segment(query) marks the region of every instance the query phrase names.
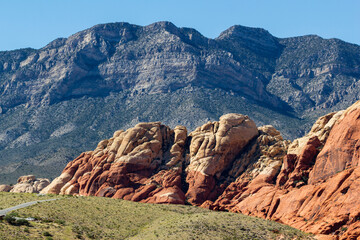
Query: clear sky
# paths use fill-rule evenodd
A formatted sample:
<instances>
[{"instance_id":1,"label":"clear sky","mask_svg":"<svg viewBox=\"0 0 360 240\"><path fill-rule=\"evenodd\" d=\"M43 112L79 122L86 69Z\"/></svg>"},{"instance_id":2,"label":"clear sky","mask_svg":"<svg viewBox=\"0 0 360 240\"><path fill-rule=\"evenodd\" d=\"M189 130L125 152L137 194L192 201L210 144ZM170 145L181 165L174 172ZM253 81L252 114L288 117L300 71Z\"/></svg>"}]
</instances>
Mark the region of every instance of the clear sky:
<instances>
[{"instance_id":1,"label":"clear sky","mask_svg":"<svg viewBox=\"0 0 360 240\"><path fill-rule=\"evenodd\" d=\"M79 31L100 23L115 22L127 22L140 25L147 25L157 21L170 21L179 27L189 27L194 28L207 37L215 38L223 31L233 25L237 24L247 26L264 28L276 37L289 37L310 34L316 34L325 38L339 38L348 42L360 44L360 0L227 0L111 0L0 0L0 50L9 50L28 47L40 48L56 38L61 37L67 37Z\"/></svg>"}]
</instances>

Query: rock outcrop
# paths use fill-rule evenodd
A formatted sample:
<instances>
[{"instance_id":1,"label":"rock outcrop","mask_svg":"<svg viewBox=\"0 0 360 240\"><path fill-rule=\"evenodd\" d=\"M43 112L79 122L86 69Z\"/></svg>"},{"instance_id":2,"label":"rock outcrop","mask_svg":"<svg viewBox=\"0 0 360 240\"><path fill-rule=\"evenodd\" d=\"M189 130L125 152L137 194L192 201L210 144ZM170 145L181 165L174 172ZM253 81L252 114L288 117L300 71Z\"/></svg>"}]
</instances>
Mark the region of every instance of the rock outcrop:
<instances>
[{"instance_id":1,"label":"rock outcrop","mask_svg":"<svg viewBox=\"0 0 360 240\"><path fill-rule=\"evenodd\" d=\"M269 125L256 128L254 122L246 116L238 114L228 114L221 117L219 122L209 122L187 135L186 128L181 126L172 129L158 122L148 123L141 123L126 131L117 131L111 139L101 141L94 151L84 153L68 164L61 175L41 192L46 193L104 196L142 202L183 204L188 203L210 209L231 211L278 221L311 233L335 236L339 239L360 239L360 198L359 194L360 178L359 146L360 132L360 101L344 111L332 113L318 119L311 130L306 136L291 143L283 138L275 128Z\"/></svg>"},{"instance_id":2,"label":"rock outcrop","mask_svg":"<svg viewBox=\"0 0 360 240\"><path fill-rule=\"evenodd\" d=\"M4 184L0 185L0 192L8 192L13 188L9 185Z\"/></svg>"},{"instance_id":3,"label":"rock outcrop","mask_svg":"<svg viewBox=\"0 0 360 240\"><path fill-rule=\"evenodd\" d=\"M95 150L91 152L84 153L76 159L68 164L61 176L55 179L43 192L50 193L90 195L110 197L136 201L148 202L184 204L185 198L184 194L181 189L181 175L183 160L183 153L187 135L186 128L179 126L173 130L157 122L151 123L139 123L135 127L125 131L117 131L112 138L100 142Z\"/></svg>"},{"instance_id":4,"label":"rock outcrop","mask_svg":"<svg viewBox=\"0 0 360 240\"><path fill-rule=\"evenodd\" d=\"M360 184L360 171L357 142L360 138L359 131L360 102L359 101L345 111L329 114L319 119L306 137L294 141L290 146L287 154L284 158L280 172L276 174L263 176L259 175L249 181L244 181L242 175L226 188L221 196L214 202L206 202L201 206L216 210L226 210L269 219L284 223L308 232L317 234L334 235L341 239L360 239L359 223L360 217L360 204L358 188Z\"/></svg>"},{"instance_id":5,"label":"rock outcrop","mask_svg":"<svg viewBox=\"0 0 360 240\"><path fill-rule=\"evenodd\" d=\"M190 162L187 171L186 182L190 185L186 195L187 199L191 204L200 205L211 196L212 198L217 196L217 190L215 178L219 179L224 170L228 168L235 158L249 142L253 138L258 135L258 131L254 122L246 116L233 114L228 114L221 117L219 122L212 123L210 122L198 128L190 134L191 141L189 151Z\"/></svg>"},{"instance_id":6,"label":"rock outcrop","mask_svg":"<svg viewBox=\"0 0 360 240\"><path fill-rule=\"evenodd\" d=\"M186 128L178 125L174 130L158 122L148 123L140 123L126 131L117 131L112 138L100 142L95 150L91 152L84 153L67 165L62 174L43 190L43 193L91 195L125 199L135 201L155 203L167 203L184 204L186 199L191 203L199 205L209 198L215 198L221 193L216 185L223 171L229 167L240 152L258 133L255 123L246 116L239 114L228 114L221 117L219 122L210 122L197 129L188 136ZM186 174L186 180L181 179Z\"/></svg>"},{"instance_id":7,"label":"rock outcrop","mask_svg":"<svg viewBox=\"0 0 360 240\"><path fill-rule=\"evenodd\" d=\"M38 193L44 189L44 188L50 184L49 180L45 178L37 178L33 175L25 175L27 176L22 176L18 178L17 184L13 186L7 185L0 185L0 192L5 192L24 193Z\"/></svg>"}]
</instances>

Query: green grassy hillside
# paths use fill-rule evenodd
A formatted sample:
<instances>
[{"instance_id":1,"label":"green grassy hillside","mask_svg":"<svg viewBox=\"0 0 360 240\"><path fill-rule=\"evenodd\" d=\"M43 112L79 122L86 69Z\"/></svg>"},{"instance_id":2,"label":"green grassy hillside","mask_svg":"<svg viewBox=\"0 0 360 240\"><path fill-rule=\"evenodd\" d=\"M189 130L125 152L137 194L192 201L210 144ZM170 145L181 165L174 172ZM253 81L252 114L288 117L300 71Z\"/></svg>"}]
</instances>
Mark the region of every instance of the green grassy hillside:
<instances>
[{"instance_id":1,"label":"green grassy hillside","mask_svg":"<svg viewBox=\"0 0 360 240\"><path fill-rule=\"evenodd\" d=\"M310 235L287 226L257 218L226 212L217 212L190 206L176 205L164 205L146 204L114 199L95 197L75 197L59 196L59 201L45 202L12 212L11 215L22 217L33 217L37 221L31 221L29 226L15 226L10 224L5 220L0 221L0 239L313 239ZM33 194L22 194L0 193L0 204L7 207L35 199L54 198L54 196L37 196Z\"/></svg>"}]
</instances>

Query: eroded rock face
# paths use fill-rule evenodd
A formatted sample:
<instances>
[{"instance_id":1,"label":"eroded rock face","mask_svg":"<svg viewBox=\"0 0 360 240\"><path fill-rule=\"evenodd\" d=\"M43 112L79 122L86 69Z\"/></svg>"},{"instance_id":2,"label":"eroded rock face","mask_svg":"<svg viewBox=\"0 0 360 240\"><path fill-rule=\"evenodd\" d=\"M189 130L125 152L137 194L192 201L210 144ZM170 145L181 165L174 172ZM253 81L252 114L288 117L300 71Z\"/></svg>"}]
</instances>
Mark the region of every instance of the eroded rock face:
<instances>
[{"instance_id":1,"label":"eroded rock face","mask_svg":"<svg viewBox=\"0 0 360 240\"><path fill-rule=\"evenodd\" d=\"M200 204L209 198L217 197L221 192L219 188L214 186L220 183L219 179L224 170L230 166L236 157L242 150L258 133L255 123L246 116L239 114L228 114L221 117L219 122L210 122L197 129L188 136L186 128L178 125L174 130L157 122L149 123L141 123L126 131L117 131L111 139L101 141L93 152L84 153L68 164L61 175L57 178L42 192L46 193L73 194L103 196L145 202L185 204L185 199L194 204ZM181 180L186 174L186 181Z\"/></svg>"},{"instance_id":2,"label":"eroded rock face","mask_svg":"<svg viewBox=\"0 0 360 240\"><path fill-rule=\"evenodd\" d=\"M61 175L41 192L45 193L91 195L125 199L135 201L154 203L167 203L184 204L186 201L191 204L215 210L226 210L278 221L311 233L335 236L340 239L356 239L360 237L360 198L358 189L360 188L359 144L360 134L359 129L360 101L345 111L336 113L332 113L320 118L306 136L291 143L283 139L278 131L271 126L256 127L253 121L246 116L238 114L228 114L221 117L219 122L209 122L187 135L186 128L180 126L172 129L157 122L151 123L141 123L130 129L116 132L112 138L100 142L94 151L84 153L68 164Z\"/></svg>"},{"instance_id":3,"label":"eroded rock face","mask_svg":"<svg viewBox=\"0 0 360 240\"><path fill-rule=\"evenodd\" d=\"M259 134L257 138L250 142L241 154L237 157L228 173L228 178L230 183L220 196L213 202L209 201L204 202L201 206L215 210L231 210L234 206L264 185L271 185L279 172L282 164L282 160L286 154L288 146L290 142L283 139L279 132L273 126L264 126L258 128Z\"/></svg>"},{"instance_id":4,"label":"eroded rock face","mask_svg":"<svg viewBox=\"0 0 360 240\"><path fill-rule=\"evenodd\" d=\"M359 166L360 160L360 155L359 151L360 145L360 102L357 102L344 112L334 126L324 147L318 157L313 171L310 175L309 183L315 183L324 180L333 175L346 169L353 168Z\"/></svg>"},{"instance_id":5,"label":"eroded rock face","mask_svg":"<svg viewBox=\"0 0 360 240\"><path fill-rule=\"evenodd\" d=\"M8 192L13 188L9 185L4 184L0 185L0 192Z\"/></svg>"},{"instance_id":6,"label":"eroded rock face","mask_svg":"<svg viewBox=\"0 0 360 240\"><path fill-rule=\"evenodd\" d=\"M201 206L216 210L226 210L269 219L284 223L308 232L317 234L334 235L341 239L358 239L360 235L359 227L360 215L360 202L359 198L360 174L357 141L360 137L358 132L359 127L358 118L360 114L359 101L347 110L339 113L333 113L321 118L317 121L309 134L300 140L295 140L289 148L288 154L284 157L280 173L266 176L259 175L254 178L247 179L242 176L228 186L220 197L214 202L207 201ZM300 148L296 151L291 147L296 144ZM318 127L324 125L324 130Z\"/></svg>"},{"instance_id":7,"label":"eroded rock face","mask_svg":"<svg viewBox=\"0 0 360 240\"><path fill-rule=\"evenodd\" d=\"M191 139L190 148L190 163L187 169L187 174L186 181L189 185L189 189L186 195L190 203L197 205L202 204L209 196L214 189L216 181L214 178L219 179L224 170L232 163L235 158L249 142L251 140L259 133L254 122L246 116L238 114L228 114L221 117L219 122L207 123L190 134Z\"/></svg>"},{"instance_id":8,"label":"eroded rock face","mask_svg":"<svg viewBox=\"0 0 360 240\"><path fill-rule=\"evenodd\" d=\"M5 185L0 185L0 191L19 193L38 193L51 183L50 182L49 180L44 178L37 178L33 175L25 175L27 176L22 176L18 178L17 184L13 186Z\"/></svg>"},{"instance_id":9,"label":"eroded rock face","mask_svg":"<svg viewBox=\"0 0 360 240\"><path fill-rule=\"evenodd\" d=\"M341 117L344 112L345 111L340 111L338 112L333 112L321 117L315 122L310 131L306 136L296 139L291 143L288 150L288 154L293 154L298 155L302 150L307 143L309 139L316 136L322 143L326 143L325 142L329 135L330 131L339 118Z\"/></svg>"},{"instance_id":10,"label":"eroded rock face","mask_svg":"<svg viewBox=\"0 0 360 240\"><path fill-rule=\"evenodd\" d=\"M143 202L164 203L185 204L185 196L181 186L181 175L183 167L185 146L187 139L187 131L185 127L178 126L173 130L168 127L157 122L150 123L139 123L133 128L123 131L122 130L115 132L112 138L100 142L94 151L81 154L78 158L68 164L61 175L52 182L43 192L46 193L90 195L110 197Z\"/></svg>"}]
</instances>

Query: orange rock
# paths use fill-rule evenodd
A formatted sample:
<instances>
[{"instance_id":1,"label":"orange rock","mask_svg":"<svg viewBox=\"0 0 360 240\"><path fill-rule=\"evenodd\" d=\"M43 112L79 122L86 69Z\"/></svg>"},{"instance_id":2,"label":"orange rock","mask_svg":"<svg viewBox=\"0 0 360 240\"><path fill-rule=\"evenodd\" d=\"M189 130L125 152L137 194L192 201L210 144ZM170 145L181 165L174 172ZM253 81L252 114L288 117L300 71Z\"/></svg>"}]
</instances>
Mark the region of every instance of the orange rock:
<instances>
[{"instance_id":1,"label":"orange rock","mask_svg":"<svg viewBox=\"0 0 360 240\"><path fill-rule=\"evenodd\" d=\"M198 128L190 134L191 140L190 147L190 163L187 169L187 173L186 182L190 185L185 197L191 204L200 205L209 198L211 192L215 191L212 197L217 197L215 185L216 181L215 178L219 178L224 170L230 166L241 151L252 139L258 135L258 131L254 122L246 116L239 114L226 114L220 118L220 122L210 122Z\"/></svg>"},{"instance_id":2,"label":"orange rock","mask_svg":"<svg viewBox=\"0 0 360 240\"><path fill-rule=\"evenodd\" d=\"M360 239L360 168L359 164L360 132L360 101L345 111L336 113L332 113L320 118L306 136L293 142L290 146L288 141L283 140L279 132L271 126L256 127L254 123L246 116L238 114L229 114L221 117L219 122L210 122L198 128L187 136L186 128L179 126L173 130L157 122L151 123L141 123L126 131L117 131L112 138L100 142L94 151L81 154L78 158L68 164L61 175L45 188L44 193L71 194L102 196L149 203L191 204L214 210L226 210L277 221L317 235L322 239Z\"/></svg>"},{"instance_id":3,"label":"orange rock","mask_svg":"<svg viewBox=\"0 0 360 240\"><path fill-rule=\"evenodd\" d=\"M325 180L329 177L347 168L359 166L359 153L358 149L360 148L360 102L357 102L348 109L347 109L336 123L331 131L324 147L318 157L313 170L310 174L309 183L315 183L322 180Z\"/></svg>"},{"instance_id":4,"label":"orange rock","mask_svg":"<svg viewBox=\"0 0 360 240\"><path fill-rule=\"evenodd\" d=\"M360 115L360 110L357 103L348 110L334 123L323 148L320 152L322 144L316 135L307 138L307 143L303 143L298 155L290 154L285 156L281 171L276 177L276 184L272 183L269 178L259 175L255 178L247 181L241 175L236 182L231 184L214 203L206 202L203 206L212 209L226 209L232 211L273 220L290 225L299 229L317 234L321 234L323 239L333 236L342 239L360 239L360 198L358 189L360 189L360 167L358 163L358 150L357 139L360 139L358 119ZM306 182L306 177L310 174L310 179Z\"/></svg>"},{"instance_id":5,"label":"orange rock","mask_svg":"<svg viewBox=\"0 0 360 240\"><path fill-rule=\"evenodd\" d=\"M158 122L152 123L139 123L135 127L125 131L117 131L112 138L100 142L94 151L81 154L78 158L68 164L61 175L52 182L43 192L44 193L91 195L125 199L136 201L162 203L172 203L185 204L185 199L184 194L181 189L181 175L184 158L185 146L187 139L187 132L185 127L179 126L172 130L169 127L162 125Z\"/></svg>"}]
</instances>

